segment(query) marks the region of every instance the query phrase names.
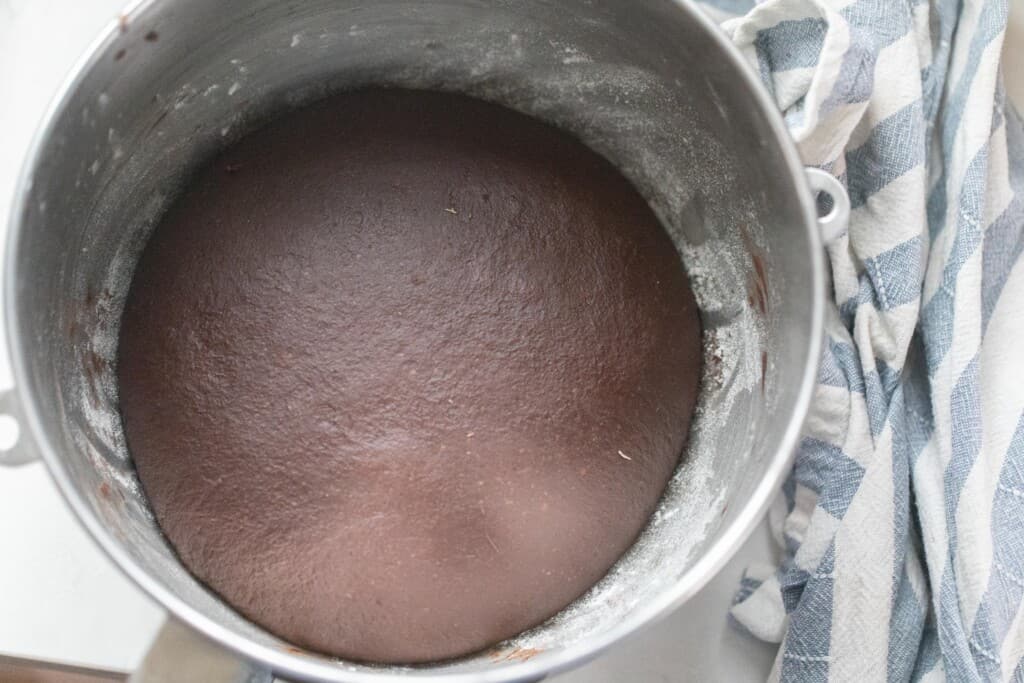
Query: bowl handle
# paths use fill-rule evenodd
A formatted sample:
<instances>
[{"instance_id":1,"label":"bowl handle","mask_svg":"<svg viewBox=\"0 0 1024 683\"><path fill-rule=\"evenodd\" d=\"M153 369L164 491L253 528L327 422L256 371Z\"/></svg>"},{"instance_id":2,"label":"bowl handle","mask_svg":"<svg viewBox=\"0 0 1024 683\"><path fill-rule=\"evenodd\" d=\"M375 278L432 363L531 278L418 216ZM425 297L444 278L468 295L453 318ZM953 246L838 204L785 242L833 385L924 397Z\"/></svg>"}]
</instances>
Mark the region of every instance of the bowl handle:
<instances>
[{"instance_id":1,"label":"bowl handle","mask_svg":"<svg viewBox=\"0 0 1024 683\"><path fill-rule=\"evenodd\" d=\"M0 392L0 466L16 466L35 461L38 457L34 444L25 432L25 422L21 408L21 404L17 392L14 388L8 388Z\"/></svg>"},{"instance_id":2,"label":"bowl handle","mask_svg":"<svg viewBox=\"0 0 1024 683\"><path fill-rule=\"evenodd\" d=\"M849 197L841 182L831 174L818 168L809 167L804 170L812 193L816 198L819 193L827 194L832 200L832 207L828 214L818 217L818 224L823 242L827 246L847 232L851 209Z\"/></svg>"}]
</instances>

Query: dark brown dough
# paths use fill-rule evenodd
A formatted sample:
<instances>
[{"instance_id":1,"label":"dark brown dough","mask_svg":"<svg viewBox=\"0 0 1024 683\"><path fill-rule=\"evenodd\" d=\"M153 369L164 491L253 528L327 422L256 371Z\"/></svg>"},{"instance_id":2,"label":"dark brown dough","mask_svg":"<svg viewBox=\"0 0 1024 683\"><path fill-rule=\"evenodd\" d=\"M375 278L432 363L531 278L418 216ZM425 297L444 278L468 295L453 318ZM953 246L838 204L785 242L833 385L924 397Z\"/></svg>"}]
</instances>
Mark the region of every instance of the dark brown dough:
<instances>
[{"instance_id":1,"label":"dark brown dough","mask_svg":"<svg viewBox=\"0 0 1024 683\"><path fill-rule=\"evenodd\" d=\"M156 229L138 265L123 318L118 368L121 406L128 442L156 518L187 567L240 612L289 642L344 658L385 662L421 662L471 653L544 621L592 586L634 541L655 507L683 447L699 384L700 328L696 306L674 247L643 199L611 165L564 133L504 108L455 95L394 90L347 93L280 118L229 148L198 174Z\"/></svg>"}]
</instances>

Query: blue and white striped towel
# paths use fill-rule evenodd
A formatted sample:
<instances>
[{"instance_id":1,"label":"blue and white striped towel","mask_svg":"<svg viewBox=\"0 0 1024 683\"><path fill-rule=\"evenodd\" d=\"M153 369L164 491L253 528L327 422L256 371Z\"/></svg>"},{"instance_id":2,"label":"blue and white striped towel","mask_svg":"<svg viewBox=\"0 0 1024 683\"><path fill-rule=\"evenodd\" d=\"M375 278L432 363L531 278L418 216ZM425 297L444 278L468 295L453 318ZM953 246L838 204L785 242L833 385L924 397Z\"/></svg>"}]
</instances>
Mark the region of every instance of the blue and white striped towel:
<instances>
[{"instance_id":1,"label":"blue and white striped towel","mask_svg":"<svg viewBox=\"0 0 1024 683\"><path fill-rule=\"evenodd\" d=\"M830 171L846 183L853 208L849 234L828 248L834 290L827 317L827 340L816 393L792 474L771 518L786 555L781 567L748 570L731 615L758 637L783 643L771 679L810 681L1024 681L1024 258L1024 127L1004 97L998 63L1007 19L1007 0L770 0L757 5L741 0L719 0L705 6L759 71L782 109L805 162Z\"/></svg>"}]
</instances>

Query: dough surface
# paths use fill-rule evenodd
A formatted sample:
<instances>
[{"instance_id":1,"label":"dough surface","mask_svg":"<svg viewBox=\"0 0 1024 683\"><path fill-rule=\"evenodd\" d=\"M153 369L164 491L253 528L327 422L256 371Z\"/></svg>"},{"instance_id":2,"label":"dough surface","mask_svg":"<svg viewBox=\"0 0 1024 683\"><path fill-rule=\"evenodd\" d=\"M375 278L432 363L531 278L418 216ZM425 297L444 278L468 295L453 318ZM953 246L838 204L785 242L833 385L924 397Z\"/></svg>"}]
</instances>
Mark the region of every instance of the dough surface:
<instances>
[{"instance_id":1,"label":"dough surface","mask_svg":"<svg viewBox=\"0 0 1024 683\"><path fill-rule=\"evenodd\" d=\"M345 93L276 119L222 152L195 176L150 238L134 277L122 321L118 367L121 408L129 447L157 521L187 567L242 614L293 644L354 660L409 663L449 658L479 650L546 620L590 588L632 544L652 513L683 449L700 383L699 314L676 250L643 199L611 165L565 133L510 110L457 95L395 90Z\"/></svg>"}]
</instances>

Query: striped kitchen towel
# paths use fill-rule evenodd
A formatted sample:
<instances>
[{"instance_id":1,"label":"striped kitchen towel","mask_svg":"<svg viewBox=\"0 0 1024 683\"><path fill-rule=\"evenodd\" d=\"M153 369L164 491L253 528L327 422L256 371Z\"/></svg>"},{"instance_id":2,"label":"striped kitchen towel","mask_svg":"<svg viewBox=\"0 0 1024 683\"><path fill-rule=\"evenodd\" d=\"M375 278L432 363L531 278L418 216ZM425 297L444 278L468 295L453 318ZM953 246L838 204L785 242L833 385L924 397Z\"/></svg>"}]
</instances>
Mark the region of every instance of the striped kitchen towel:
<instances>
[{"instance_id":1,"label":"striped kitchen towel","mask_svg":"<svg viewBox=\"0 0 1024 683\"><path fill-rule=\"evenodd\" d=\"M782 110L805 162L830 171L846 184L853 208L849 233L828 247L832 279L825 348L816 393L792 474L773 513L773 527L785 550L781 567L749 569L731 615L756 636L782 643L771 678L798 681L1024 681L1024 258L1024 127L1004 96L999 65L1007 14L1006 0L769 0L758 5L742 0L719 0L705 6L761 75Z\"/></svg>"}]
</instances>

